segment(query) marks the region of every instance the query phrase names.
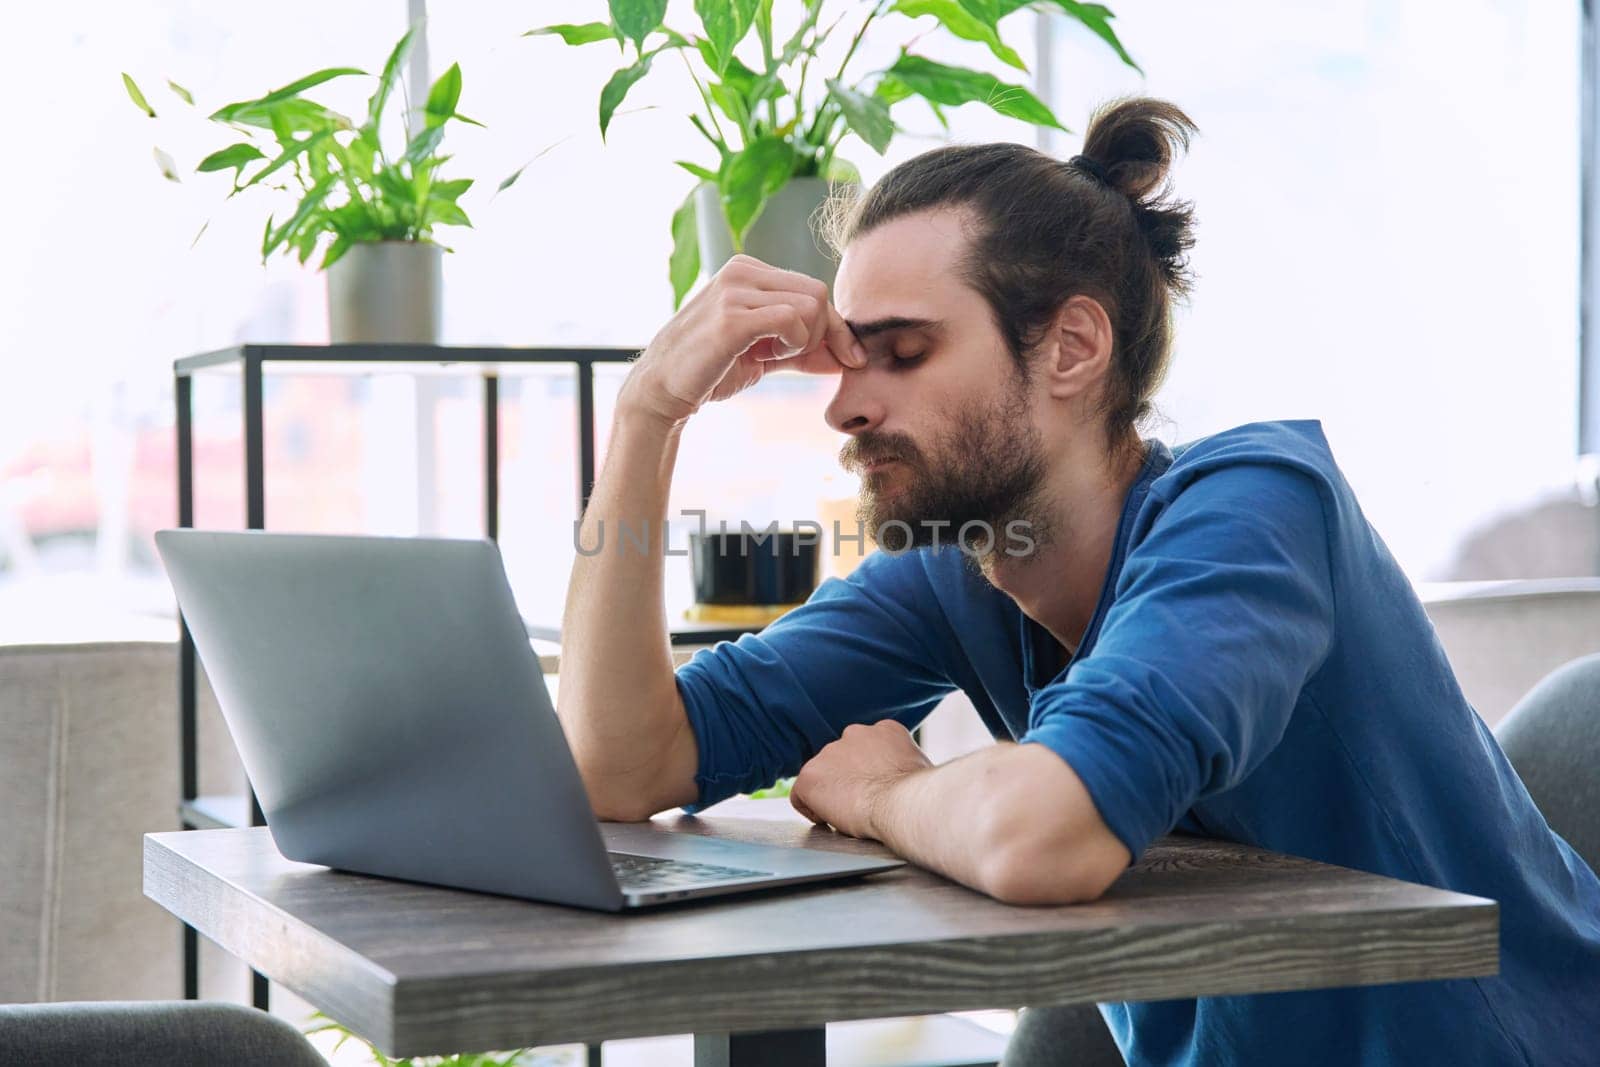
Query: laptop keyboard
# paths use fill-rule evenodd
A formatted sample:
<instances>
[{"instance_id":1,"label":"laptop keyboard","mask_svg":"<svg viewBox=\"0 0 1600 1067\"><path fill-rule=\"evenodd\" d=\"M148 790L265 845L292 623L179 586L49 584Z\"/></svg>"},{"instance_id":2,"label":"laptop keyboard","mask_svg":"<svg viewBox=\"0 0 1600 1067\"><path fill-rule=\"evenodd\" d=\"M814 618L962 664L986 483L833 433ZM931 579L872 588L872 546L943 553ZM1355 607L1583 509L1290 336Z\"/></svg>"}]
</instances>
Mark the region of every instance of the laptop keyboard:
<instances>
[{"instance_id":1,"label":"laptop keyboard","mask_svg":"<svg viewBox=\"0 0 1600 1067\"><path fill-rule=\"evenodd\" d=\"M613 870L622 888L626 890L652 890L681 888L707 883L767 876L770 872L613 852L609 854Z\"/></svg>"}]
</instances>

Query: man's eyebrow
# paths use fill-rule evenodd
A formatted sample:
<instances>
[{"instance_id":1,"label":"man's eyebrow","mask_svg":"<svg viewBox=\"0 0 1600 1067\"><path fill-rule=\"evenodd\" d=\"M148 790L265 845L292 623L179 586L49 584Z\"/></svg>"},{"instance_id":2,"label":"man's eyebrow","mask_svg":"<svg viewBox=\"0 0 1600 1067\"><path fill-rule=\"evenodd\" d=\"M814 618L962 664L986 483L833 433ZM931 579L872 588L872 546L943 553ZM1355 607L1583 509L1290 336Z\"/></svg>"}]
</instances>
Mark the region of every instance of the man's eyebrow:
<instances>
[{"instance_id":1,"label":"man's eyebrow","mask_svg":"<svg viewBox=\"0 0 1600 1067\"><path fill-rule=\"evenodd\" d=\"M847 325L858 340L864 341L873 336L893 331L916 330L937 332L944 324L939 320L894 316L859 323L847 321Z\"/></svg>"}]
</instances>

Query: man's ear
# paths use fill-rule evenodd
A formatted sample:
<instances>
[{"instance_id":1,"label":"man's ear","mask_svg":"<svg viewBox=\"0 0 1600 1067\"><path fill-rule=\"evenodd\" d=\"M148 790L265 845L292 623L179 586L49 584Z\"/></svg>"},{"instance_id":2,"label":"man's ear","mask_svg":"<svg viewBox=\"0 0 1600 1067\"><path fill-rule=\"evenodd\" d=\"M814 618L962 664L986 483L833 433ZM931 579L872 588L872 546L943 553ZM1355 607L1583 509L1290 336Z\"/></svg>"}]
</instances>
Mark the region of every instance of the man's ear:
<instances>
[{"instance_id":1,"label":"man's ear","mask_svg":"<svg viewBox=\"0 0 1600 1067\"><path fill-rule=\"evenodd\" d=\"M1061 305L1053 319L1043 347L1047 360L1043 368L1051 398L1068 399L1094 394L1108 371L1114 342L1112 325L1103 304L1091 297L1081 294L1071 297Z\"/></svg>"}]
</instances>

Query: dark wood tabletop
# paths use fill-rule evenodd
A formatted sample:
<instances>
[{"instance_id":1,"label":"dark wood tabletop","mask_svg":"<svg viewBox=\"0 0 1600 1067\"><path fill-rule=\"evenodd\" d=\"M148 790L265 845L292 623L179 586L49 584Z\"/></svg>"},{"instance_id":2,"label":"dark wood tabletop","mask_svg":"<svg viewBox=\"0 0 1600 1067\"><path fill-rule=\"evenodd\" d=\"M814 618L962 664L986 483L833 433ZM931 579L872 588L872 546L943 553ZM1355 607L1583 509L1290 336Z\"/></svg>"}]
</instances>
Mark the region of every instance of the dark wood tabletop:
<instances>
[{"instance_id":1,"label":"dark wood tabletop","mask_svg":"<svg viewBox=\"0 0 1600 1067\"><path fill-rule=\"evenodd\" d=\"M617 916L338 872L282 859L265 828L147 834L145 848L145 894L243 960L394 1055L418 1055L677 1033L729 1033L815 1027L830 1021L1079 1001L1165 999L1490 975L1498 968L1498 909L1494 902L1228 843L1174 836L1155 845L1095 904L1047 908L1011 908L913 866L843 884L786 889ZM671 829L764 843L879 854L880 847L809 826L782 801L728 801L701 817L659 816Z\"/></svg>"}]
</instances>

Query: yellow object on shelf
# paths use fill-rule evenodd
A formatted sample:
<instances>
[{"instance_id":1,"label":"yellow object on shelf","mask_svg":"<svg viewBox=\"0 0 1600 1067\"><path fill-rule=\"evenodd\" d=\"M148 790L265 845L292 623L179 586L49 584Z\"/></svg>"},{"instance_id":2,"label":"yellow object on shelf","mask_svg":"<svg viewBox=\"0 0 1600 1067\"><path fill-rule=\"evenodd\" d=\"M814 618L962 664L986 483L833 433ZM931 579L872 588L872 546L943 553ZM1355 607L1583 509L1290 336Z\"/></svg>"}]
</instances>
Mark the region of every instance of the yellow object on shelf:
<instances>
[{"instance_id":1,"label":"yellow object on shelf","mask_svg":"<svg viewBox=\"0 0 1600 1067\"><path fill-rule=\"evenodd\" d=\"M767 625L800 604L757 605L694 604L685 610L685 618L690 621L736 625Z\"/></svg>"},{"instance_id":2,"label":"yellow object on shelf","mask_svg":"<svg viewBox=\"0 0 1600 1067\"><path fill-rule=\"evenodd\" d=\"M818 503L819 518L825 533L824 568L828 576L846 578L877 546L869 531L865 530L858 517L858 499L854 497L821 499ZM840 536L835 538L835 530Z\"/></svg>"}]
</instances>

